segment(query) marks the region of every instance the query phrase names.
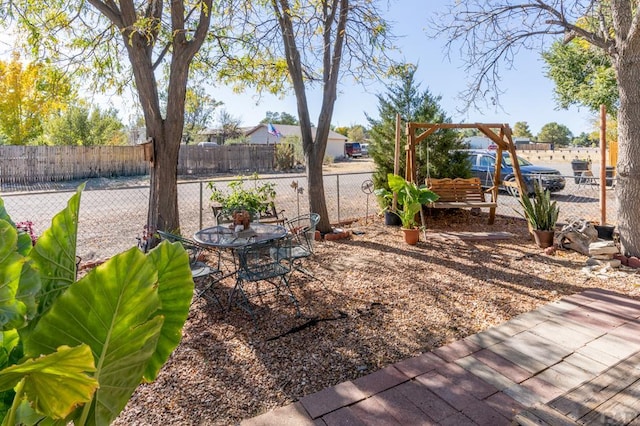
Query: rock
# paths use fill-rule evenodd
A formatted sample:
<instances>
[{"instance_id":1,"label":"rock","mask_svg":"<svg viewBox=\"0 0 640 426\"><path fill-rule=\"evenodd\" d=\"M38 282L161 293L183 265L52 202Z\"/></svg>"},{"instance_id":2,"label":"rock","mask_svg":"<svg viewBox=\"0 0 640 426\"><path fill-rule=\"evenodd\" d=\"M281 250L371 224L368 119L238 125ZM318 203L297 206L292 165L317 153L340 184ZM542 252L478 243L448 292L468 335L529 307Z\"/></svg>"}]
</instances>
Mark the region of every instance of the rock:
<instances>
[{"instance_id":1,"label":"rock","mask_svg":"<svg viewBox=\"0 0 640 426\"><path fill-rule=\"evenodd\" d=\"M620 260L622 265L627 266L628 266L628 257L621 254L615 254L614 253L613 258L616 259Z\"/></svg>"},{"instance_id":2,"label":"rock","mask_svg":"<svg viewBox=\"0 0 640 426\"><path fill-rule=\"evenodd\" d=\"M633 256L628 258L628 266L632 268L640 268L640 259L637 257Z\"/></svg>"},{"instance_id":3,"label":"rock","mask_svg":"<svg viewBox=\"0 0 640 426\"><path fill-rule=\"evenodd\" d=\"M615 258L615 255L613 254L596 254L591 256L592 258L600 260L607 260ZM622 264L622 261L621 262Z\"/></svg>"},{"instance_id":4,"label":"rock","mask_svg":"<svg viewBox=\"0 0 640 426\"><path fill-rule=\"evenodd\" d=\"M587 259L586 264L590 266L601 265L607 265L612 268L617 268L621 266L621 261L617 259L602 260L600 259L591 258Z\"/></svg>"},{"instance_id":5,"label":"rock","mask_svg":"<svg viewBox=\"0 0 640 426\"><path fill-rule=\"evenodd\" d=\"M589 247L589 255L593 256L594 255L615 254L620 253L618 249L612 241L598 241L590 244Z\"/></svg>"}]
</instances>

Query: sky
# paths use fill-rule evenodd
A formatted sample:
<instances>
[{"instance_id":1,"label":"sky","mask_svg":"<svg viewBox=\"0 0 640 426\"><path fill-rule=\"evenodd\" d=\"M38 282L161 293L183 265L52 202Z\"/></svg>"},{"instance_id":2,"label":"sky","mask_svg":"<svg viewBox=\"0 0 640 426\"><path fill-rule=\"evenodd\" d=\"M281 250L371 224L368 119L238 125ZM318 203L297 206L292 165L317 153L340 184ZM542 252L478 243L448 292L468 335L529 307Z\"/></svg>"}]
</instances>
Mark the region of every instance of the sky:
<instances>
[{"instance_id":1,"label":"sky","mask_svg":"<svg viewBox=\"0 0 640 426\"><path fill-rule=\"evenodd\" d=\"M458 97L471 79L462 68L462 59L453 52L447 57L444 47L447 40L443 38L433 39L428 37L426 29L429 17L436 11L443 11L446 4L453 0L388 0L391 7L385 18L393 24L392 33L399 37L395 42L399 49L396 59L418 64L416 78L421 90L429 90L433 95L441 96L440 106L454 122L508 123L513 128L517 121L526 121L535 136L545 123L555 122L567 126L575 136L583 132L589 133L594 130L594 115L586 108L563 110L557 108L554 101L553 82L545 77L544 63L539 52L521 50L514 62L512 70L503 69L501 75L501 87L504 93L500 98L500 108L488 107L484 110L471 110L466 113L459 113L465 103ZM297 116L296 98L292 93L279 97L268 95L259 96L251 91L240 94L235 93L229 88L211 85L208 90L211 96L224 103L222 107L233 116L239 118L242 126L250 127L256 125L265 117L267 111L288 113ZM346 77L340 82L332 122L334 126L368 125L365 114L377 118L378 101L375 95L387 93L383 83L368 84L365 88ZM130 101L109 97L100 97L93 100L103 105L116 107L125 123L130 124L134 118L123 116L132 111ZM312 122L317 123L322 100L320 90L308 91L308 102ZM383 4L388 4L386 0L378 0Z\"/></svg>"},{"instance_id":2,"label":"sky","mask_svg":"<svg viewBox=\"0 0 640 426\"><path fill-rule=\"evenodd\" d=\"M399 59L418 64L416 79L422 90L428 89L433 95L442 97L440 104L454 122L508 123L513 129L515 122L526 121L535 136L545 123L556 122L567 126L576 136L583 132L590 132L594 130L592 122L593 114L586 108L572 108L568 110L558 110L554 102L553 82L545 77L544 64L538 52L524 50L514 59L513 70L501 72L501 86L505 92L500 98L502 109L495 111L494 106L482 111L472 110L465 114L457 113L464 106L459 96L471 79L461 68L462 63L459 57L447 58L444 51L445 39L431 39L427 37L425 30L430 14L437 10L443 11L446 0L391 0L392 9L385 18L394 22L394 34L401 37L396 42L402 53ZM211 95L224 102L224 108L234 116L241 119L243 127L255 125L266 116L266 111L285 112L297 116L296 99L292 94L282 98L264 95L260 100L252 91L237 95L227 88L215 87L210 90ZM346 79L340 85L332 122L336 126L367 125L365 113L376 118L378 101L375 94L385 93L386 89L381 83L365 88ZM317 123L321 102L321 93L317 90L309 95L309 105L312 122Z\"/></svg>"}]
</instances>

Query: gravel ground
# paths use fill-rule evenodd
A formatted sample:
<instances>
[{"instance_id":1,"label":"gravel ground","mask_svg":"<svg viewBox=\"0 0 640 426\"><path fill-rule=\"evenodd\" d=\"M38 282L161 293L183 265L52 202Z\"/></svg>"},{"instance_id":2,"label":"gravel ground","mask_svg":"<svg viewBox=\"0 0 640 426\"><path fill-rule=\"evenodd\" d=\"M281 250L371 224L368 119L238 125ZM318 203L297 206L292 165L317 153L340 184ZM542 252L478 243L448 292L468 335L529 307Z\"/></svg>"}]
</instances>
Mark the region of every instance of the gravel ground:
<instances>
[{"instance_id":1,"label":"gravel ground","mask_svg":"<svg viewBox=\"0 0 640 426\"><path fill-rule=\"evenodd\" d=\"M640 278L637 270L585 270L585 255L559 249L554 255L546 255L530 241L525 223L517 218L499 217L491 228L486 225L486 215L474 216L465 211L429 217L426 237L415 247L406 245L398 229L384 226L379 218L353 224L349 229L364 232L349 239L317 243L315 256L305 264L318 280L312 280L297 274L292 277L294 292L301 304L303 315L298 317L282 295L257 301L255 306L258 317L256 325L243 310L233 307L226 314L207 297L195 300L184 329L182 342L163 369L156 382L140 386L117 421L117 425L147 425L170 424L193 425L228 425L289 403L326 387L370 373L393 363L494 326L563 296L594 287L604 288L639 298ZM506 231L514 234L513 238L496 240L459 238L460 232ZM233 282L223 282L215 291L222 297L231 287Z\"/></svg>"}]
</instances>

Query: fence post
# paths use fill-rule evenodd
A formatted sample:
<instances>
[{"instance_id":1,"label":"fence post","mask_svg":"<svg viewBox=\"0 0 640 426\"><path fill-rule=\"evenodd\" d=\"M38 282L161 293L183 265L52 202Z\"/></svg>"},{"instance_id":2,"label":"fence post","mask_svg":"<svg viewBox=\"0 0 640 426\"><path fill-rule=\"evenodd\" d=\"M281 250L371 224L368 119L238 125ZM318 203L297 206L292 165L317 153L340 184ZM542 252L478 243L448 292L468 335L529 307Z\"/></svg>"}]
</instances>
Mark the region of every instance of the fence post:
<instances>
[{"instance_id":1,"label":"fence post","mask_svg":"<svg viewBox=\"0 0 640 426\"><path fill-rule=\"evenodd\" d=\"M340 213L340 175L336 173L336 184L337 188L336 192L337 196L337 219L338 226L341 222Z\"/></svg>"},{"instance_id":2,"label":"fence post","mask_svg":"<svg viewBox=\"0 0 640 426\"><path fill-rule=\"evenodd\" d=\"M199 184L200 189L199 196L199 229L203 229L203 181L200 181Z\"/></svg>"}]
</instances>

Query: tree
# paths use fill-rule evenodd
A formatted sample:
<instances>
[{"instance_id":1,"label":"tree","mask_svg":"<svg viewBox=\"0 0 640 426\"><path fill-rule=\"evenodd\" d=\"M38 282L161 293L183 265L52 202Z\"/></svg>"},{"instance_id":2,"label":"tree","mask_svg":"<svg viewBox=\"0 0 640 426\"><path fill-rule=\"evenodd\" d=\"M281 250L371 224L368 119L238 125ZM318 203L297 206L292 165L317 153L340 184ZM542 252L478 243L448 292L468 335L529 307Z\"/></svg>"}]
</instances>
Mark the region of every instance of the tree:
<instances>
[{"instance_id":1,"label":"tree","mask_svg":"<svg viewBox=\"0 0 640 426\"><path fill-rule=\"evenodd\" d=\"M185 113L184 138L187 142L196 141L198 137L198 133L207 127L217 108L224 103L217 101L206 93L202 87L187 87L185 103Z\"/></svg>"},{"instance_id":2,"label":"tree","mask_svg":"<svg viewBox=\"0 0 640 426\"><path fill-rule=\"evenodd\" d=\"M299 125L298 119L294 116L286 112L279 113L275 112L267 111L266 113L266 117L259 122L267 125L269 123L274 124L295 125Z\"/></svg>"},{"instance_id":3,"label":"tree","mask_svg":"<svg viewBox=\"0 0 640 426\"><path fill-rule=\"evenodd\" d=\"M69 107L66 111L51 119L45 124L43 139L47 145L88 146L111 145L125 145L127 141L127 135L115 109L102 111L98 108L90 109L81 102L79 105Z\"/></svg>"},{"instance_id":4,"label":"tree","mask_svg":"<svg viewBox=\"0 0 640 426\"><path fill-rule=\"evenodd\" d=\"M373 159L376 166L373 176L374 187L387 189L387 175L394 172L395 136L396 132L396 115L400 113L404 126L406 122L440 123L451 122L438 104L441 98L432 95L428 90L420 91L420 86L415 80L415 73L418 68L413 65L407 65L396 69L396 78L387 88L387 93L378 95L378 118L367 117L370 127L370 145L369 154ZM416 154L418 159L417 181L422 183L428 175L435 178L452 177L470 177L470 166L464 154L454 151L465 147L457 131L450 129L443 129L431 135L417 147ZM402 169L404 169L405 157L400 159Z\"/></svg>"},{"instance_id":5,"label":"tree","mask_svg":"<svg viewBox=\"0 0 640 426\"><path fill-rule=\"evenodd\" d=\"M542 143L552 143L557 146L568 146L573 136L572 132L565 126L555 122L551 122L544 125L541 130L537 136L537 140Z\"/></svg>"},{"instance_id":6,"label":"tree","mask_svg":"<svg viewBox=\"0 0 640 426\"><path fill-rule=\"evenodd\" d=\"M598 138L596 137L595 139L590 135L585 132L582 132L581 134L574 138L571 142L572 146L583 147L590 147L597 146L598 142Z\"/></svg>"},{"instance_id":7,"label":"tree","mask_svg":"<svg viewBox=\"0 0 640 426\"><path fill-rule=\"evenodd\" d=\"M43 126L50 116L64 109L75 96L68 78L63 75L62 71L45 63L33 62L23 65L18 52L13 52L10 62L0 61L0 132L4 144L15 145L26 145L35 143L41 135Z\"/></svg>"},{"instance_id":8,"label":"tree","mask_svg":"<svg viewBox=\"0 0 640 426\"><path fill-rule=\"evenodd\" d=\"M547 64L547 76L554 81L556 98L559 106L565 109L572 105L583 105L595 112L599 111L600 105L606 105L607 113L615 117L619 103L619 96L615 73L611 64L611 60L604 52L580 39L574 39L567 43L558 41L554 42L548 51L543 52L542 56Z\"/></svg>"},{"instance_id":9,"label":"tree","mask_svg":"<svg viewBox=\"0 0 640 426\"><path fill-rule=\"evenodd\" d=\"M640 185L640 144L636 143L640 136L640 87L637 83L640 71L640 18L636 2L620 0L605 0L578 2L568 0L525 2L499 0L488 2L479 0L452 3L445 13L433 20L432 25L434 30L447 36L449 49L457 49L462 46L468 71L473 77L468 89L463 95L468 101L468 106L476 105L478 100L498 100L500 89L498 84L500 65L510 65L518 51L523 48L545 47L547 40L560 41L579 40L597 49L608 57L615 73L619 96L618 121L618 155L616 189L621 250L624 254L640 256L640 227L636 226L640 219L640 194L637 190Z\"/></svg>"},{"instance_id":10,"label":"tree","mask_svg":"<svg viewBox=\"0 0 640 426\"><path fill-rule=\"evenodd\" d=\"M367 133L365 128L361 125L352 125L347 134L349 140L356 142L363 142L365 141L367 137Z\"/></svg>"},{"instance_id":11,"label":"tree","mask_svg":"<svg viewBox=\"0 0 640 426\"><path fill-rule=\"evenodd\" d=\"M185 102L189 72L210 73L217 68L190 67L197 53L199 63L207 63L222 67L223 56L220 52L226 50L226 29L230 15L226 3L219 2L213 7L213 0L168 2L123 0L116 2L109 0L90 0L83 2L17 0L11 2L11 7L0 10L5 25L15 24L31 45L31 50L52 60L64 61L79 73L95 77L97 82L93 87L115 87L120 91L133 83L137 92L144 118L147 138L153 140L154 161L150 168L150 192L147 224L152 229L176 231L180 228L177 198L177 161L185 120ZM166 107L162 106L161 99L166 99Z\"/></svg>"},{"instance_id":12,"label":"tree","mask_svg":"<svg viewBox=\"0 0 640 426\"><path fill-rule=\"evenodd\" d=\"M252 39L240 47L248 60L238 61L243 67L234 71L241 76L252 75L259 87L269 86L273 90L290 83L297 100L297 110L305 159L310 211L320 214L321 218L317 230L328 233L331 229L325 197L322 168L337 92L338 81L346 74L351 74L360 81L380 75L387 62L383 52L390 47L388 26L373 0L307 0L292 2L288 0L273 0L269 2L245 2L245 7L252 8ZM317 128L314 139L306 91L314 84L320 85L323 93ZM289 72L286 79L274 79L274 73L281 67ZM256 68L255 72L248 73L245 66L248 62ZM275 17L275 22L265 22L264 17L268 14ZM342 73L340 67L347 64ZM234 70L226 70L231 74Z\"/></svg>"},{"instance_id":13,"label":"tree","mask_svg":"<svg viewBox=\"0 0 640 426\"><path fill-rule=\"evenodd\" d=\"M519 137L523 137L531 139L533 139L533 134L532 134L530 129L528 123L523 121L519 121L514 124L513 136Z\"/></svg>"},{"instance_id":14,"label":"tree","mask_svg":"<svg viewBox=\"0 0 640 426\"><path fill-rule=\"evenodd\" d=\"M223 145L229 139L236 139L242 136L242 131L240 127L241 122L240 118L236 117L229 113L226 109L222 109L219 113L217 121L219 128L219 132L218 144Z\"/></svg>"}]
</instances>

